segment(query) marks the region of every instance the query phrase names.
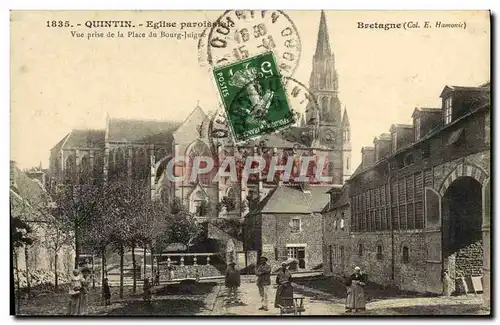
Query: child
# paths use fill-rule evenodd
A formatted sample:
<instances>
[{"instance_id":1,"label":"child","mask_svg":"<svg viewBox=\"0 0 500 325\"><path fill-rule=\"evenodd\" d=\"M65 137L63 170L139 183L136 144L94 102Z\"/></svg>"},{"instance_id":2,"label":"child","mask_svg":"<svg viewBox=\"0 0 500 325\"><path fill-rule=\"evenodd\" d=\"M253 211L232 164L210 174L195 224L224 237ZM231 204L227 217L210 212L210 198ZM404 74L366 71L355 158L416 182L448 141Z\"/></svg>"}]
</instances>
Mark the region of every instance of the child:
<instances>
[{"instance_id":1,"label":"child","mask_svg":"<svg viewBox=\"0 0 500 325\"><path fill-rule=\"evenodd\" d=\"M149 280L149 278L145 278L144 280L143 289L143 300L149 302L151 301L151 286Z\"/></svg>"},{"instance_id":2,"label":"child","mask_svg":"<svg viewBox=\"0 0 500 325\"><path fill-rule=\"evenodd\" d=\"M103 284L103 297L105 302L105 306L106 306L110 305L110 301L111 295L109 283L107 278L105 278Z\"/></svg>"}]
</instances>

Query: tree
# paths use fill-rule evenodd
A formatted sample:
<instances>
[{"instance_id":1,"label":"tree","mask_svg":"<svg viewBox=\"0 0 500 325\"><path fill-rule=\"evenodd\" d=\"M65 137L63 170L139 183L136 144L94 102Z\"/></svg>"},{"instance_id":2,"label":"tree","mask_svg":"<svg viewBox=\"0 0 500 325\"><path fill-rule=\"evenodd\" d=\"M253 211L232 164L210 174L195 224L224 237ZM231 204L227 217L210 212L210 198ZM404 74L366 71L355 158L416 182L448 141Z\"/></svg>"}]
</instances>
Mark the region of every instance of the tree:
<instances>
[{"instance_id":1,"label":"tree","mask_svg":"<svg viewBox=\"0 0 500 325\"><path fill-rule=\"evenodd\" d=\"M18 263L18 259L17 248L26 247L33 244L33 240L30 236L32 230L27 223L22 220L18 217L13 217L11 214L11 239L15 264L17 293L16 298L17 309L19 312L20 306L20 280Z\"/></svg>"},{"instance_id":2,"label":"tree","mask_svg":"<svg viewBox=\"0 0 500 325\"><path fill-rule=\"evenodd\" d=\"M41 244L46 248L50 250L54 255L54 284L57 289L58 286L58 260L59 254L61 250L64 246L71 245L73 238L64 226L59 221L52 217L53 221L49 227L45 231L45 237Z\"/></svg>"},{"instance_id":3,"label":"tree","mask_svg":"<svg viewBox=\"0 0 500 325\"><path fill-rule=\"evenodd\" d=\"M54 214L63 227L69 231L71 230L74 234L75 262L75 268L77 268L81 249L81 238L83 230L88 227L92 214L99 214L100 208L99 204L104 203L102 199L103 192L101 187L90 185L63 185L55 190L53 194L55 207Z\"/></svg>"}]
</instances>

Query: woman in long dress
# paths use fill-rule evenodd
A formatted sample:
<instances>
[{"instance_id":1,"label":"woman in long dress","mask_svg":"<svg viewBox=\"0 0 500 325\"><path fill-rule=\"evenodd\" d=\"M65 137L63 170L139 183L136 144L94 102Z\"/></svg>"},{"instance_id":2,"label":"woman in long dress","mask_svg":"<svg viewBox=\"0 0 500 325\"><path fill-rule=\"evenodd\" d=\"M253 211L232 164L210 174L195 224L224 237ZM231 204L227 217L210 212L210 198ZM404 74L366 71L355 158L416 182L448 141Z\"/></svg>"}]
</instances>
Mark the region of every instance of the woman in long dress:
<instances>
[{"instance_id":1,"label":"woman in long dress","mask_svg":"<svg viewBox=\"0 0 500 325\"><path fill-rule=\"evenodd\" d=\"M284 298L293 298L293 288L291 284L292 276L290 272L287 268L287 263L283 261L281 269L278 272L276 280L278 287L276 292L275 303L275 308L279 308L280 305L283 306L285 305ZM292 305L294 303L291 301Z\"/></svg>"},{"instance_id":2,"label":"woman in long dress","mask_svg":"<svg viewBox=\"0 0 500 325\"><path fill-rule=\"evenodd\" d=\"M85 266L82 270L81 287L80 297L79 310L79 314L82 315L86 315L87 313L88 301L88 295L90 287L90 269L86 267Z\"/></svg>"},{"instance_id":3,"label":"woman in long dress","mask_svg":"<svg viewBox=\"0 0 500 325\"><path fill-rule=\"evenodd\" d=\"M68 312L69 315L78 315L79 313L80 298L81 290L81 277L80 272L77 268L72 271L70 282L69 294L70 298Z\"/></svg>"},{"instance_id":4,"label":"woman in long dress","mask_svg":"<svg viewBox=\"0 0 500 325\"><path fill-rule=\"evenodd\" d=\"M355 312L359 310L366 310L366 305L364 293L364 288L363 288L366 284L366 278L365 274L362 274L359 267L355 267L355 271L348 279L346 283L347 289L346 312Z\"/></svg>"}]
</instances>

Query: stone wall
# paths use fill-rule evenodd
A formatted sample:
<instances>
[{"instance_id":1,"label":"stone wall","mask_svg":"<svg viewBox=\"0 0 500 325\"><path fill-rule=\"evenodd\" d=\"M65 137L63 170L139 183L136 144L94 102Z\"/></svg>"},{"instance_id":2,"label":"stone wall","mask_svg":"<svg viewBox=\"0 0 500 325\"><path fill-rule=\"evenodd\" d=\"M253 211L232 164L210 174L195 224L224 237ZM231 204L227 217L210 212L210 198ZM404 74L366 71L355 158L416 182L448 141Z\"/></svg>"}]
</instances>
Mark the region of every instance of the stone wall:
<instances>
[{"instance_id":1,"label":"stone wall","mask_svg":"<svg viewBox=\"0 0 500 325\"><path fill-rule=\"evenodd\" d=\"M483 265L483 251L482 240L473 243L457 251L455 260L456 266L456 270L457 276L461 275L466 276L481 276L483 273L482 267Z\"/></svg>"}]
</instances>

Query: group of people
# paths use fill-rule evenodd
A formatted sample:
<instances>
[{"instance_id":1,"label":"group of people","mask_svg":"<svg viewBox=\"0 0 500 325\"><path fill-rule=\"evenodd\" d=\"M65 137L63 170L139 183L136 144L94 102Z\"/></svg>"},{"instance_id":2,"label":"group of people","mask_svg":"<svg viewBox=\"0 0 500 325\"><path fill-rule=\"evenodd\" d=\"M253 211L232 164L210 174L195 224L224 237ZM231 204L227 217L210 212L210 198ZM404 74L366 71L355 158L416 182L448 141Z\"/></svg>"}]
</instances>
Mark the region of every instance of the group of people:
<instances>
[{"instance_id":1,"label":"group of people","mask_svg":"<svg viewBox=\"0 0 500 325\"><path fill-rule=\"evenodd\" d=\"M70 300L69 301L68 311L69 315L83 315L87 314L87 307L88 295L90 283L90 268L85 267L81 269L74 269L71 275L69 291Z\"/></svg>"},{"instance_id":2,"label":"group of people","mask_svg":"<svg viewBox=\"0 0 500 325\"><path fill-rule=\"evenodd\" d=\"M345 284L347 288L346 311L348 313L360 311L366 309L366 305L364 293L364 287L367 282L366 275L362 273L360 267L355 267L354 272L346 280ZM276 283L277 287L274 305L276 309L286 305L286 302L290 302L293 297L292 275L288 268L288 264L283 262L276 276ZM268 311L268 301L269 287L271 284L271 275L272 271L270 266L266 257L261 257L258 265L255 271L257 278L256 282L261 300L261 306L259 310ZM239 270L235 268L236 263L231 261L226 271L225 284L228 289L228 293L229 303L239 302L237 294L237 290L241 283Z\"/></svg>"}]
</instances>

